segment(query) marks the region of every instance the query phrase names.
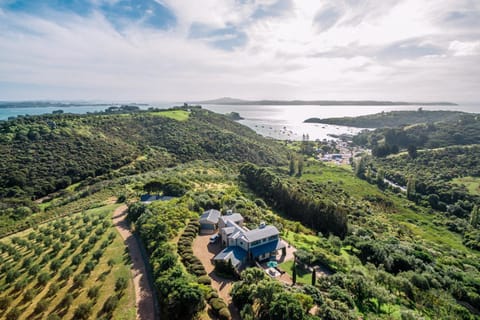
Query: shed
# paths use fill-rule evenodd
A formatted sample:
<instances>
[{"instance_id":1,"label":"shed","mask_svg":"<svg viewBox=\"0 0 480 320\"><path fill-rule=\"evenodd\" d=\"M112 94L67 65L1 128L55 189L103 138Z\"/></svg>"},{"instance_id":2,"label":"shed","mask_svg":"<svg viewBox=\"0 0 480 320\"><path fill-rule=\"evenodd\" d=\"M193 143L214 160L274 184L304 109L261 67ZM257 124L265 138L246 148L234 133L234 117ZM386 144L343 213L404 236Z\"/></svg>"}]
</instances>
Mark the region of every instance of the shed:
<instances>
[{"instance_id":1,"label":"shed","mask_svg":"<svg viewBox=\"0 0 480 320\"><path fill-rule=\"evenodd\" d=\"M213 233L217 229L218 225L219 218L221 214L218 210L212 209L205 211L201 216L199 221L200 223L200 227L201 231L209 233Z\"/></svg>"}]
</instances>

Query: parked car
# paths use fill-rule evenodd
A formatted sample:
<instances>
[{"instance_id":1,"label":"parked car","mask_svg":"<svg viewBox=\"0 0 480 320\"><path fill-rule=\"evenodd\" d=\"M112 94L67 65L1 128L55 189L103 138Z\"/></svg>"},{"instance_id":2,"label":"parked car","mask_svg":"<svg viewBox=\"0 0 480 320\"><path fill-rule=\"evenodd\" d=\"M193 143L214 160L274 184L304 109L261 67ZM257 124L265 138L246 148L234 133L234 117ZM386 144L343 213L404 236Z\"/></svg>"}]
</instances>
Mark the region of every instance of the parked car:
<instances>
[{"instance_id":1,"label":"parked car","mask_svg":"<svg viewBox=\"0 0 480 320\"><path fill-rule=\"evenodd\" d=\"M210 239L210 243L212 243L212 244L216 242L220 237L218 233L216 234L211 236Z\"/></svg>"}]
</instances>

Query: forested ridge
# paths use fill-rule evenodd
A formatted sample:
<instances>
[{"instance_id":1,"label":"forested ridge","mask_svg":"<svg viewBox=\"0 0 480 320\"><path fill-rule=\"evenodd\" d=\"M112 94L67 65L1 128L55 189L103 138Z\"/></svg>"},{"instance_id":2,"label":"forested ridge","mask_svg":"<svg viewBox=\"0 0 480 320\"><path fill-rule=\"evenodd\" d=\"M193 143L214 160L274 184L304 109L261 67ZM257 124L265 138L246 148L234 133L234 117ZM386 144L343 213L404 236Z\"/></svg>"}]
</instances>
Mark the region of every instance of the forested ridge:
<instances>
[{"instance_id":1,"label":"forested ridge","mask_svg":"<svg viewBox=\"0 0 480 320\"><path fill-rule=\"evenodd\" d=\"M131 163L140 156L160 158L156 165L160 166L197 159L222 159L235 162L250 161L261 163L279 163L285 160L277 144L262 138L249 129L233 122L220 115L202 110L191 110L187 121L179 121L166 116L162 116L163 112L148 112L128 114L102 115L49 115L30 117L24 117L0 123L0 198L28 198L35 199L79 181L107 173ZM136 170L142 171L141 163Z\"/></svg>"},{"instance_id":2,"label":"forested ridge","mask_svg":"<svg viewBox=\"0 0 480 320\"><path fill-rule=\"evenodd\" d=\"M383 112L369 115L354 117L328 118L323 119L317 118L310 118L304 121L307 123L319 123L357 127L362 128L373 128L396 127L404 125L408 125L422 123L432 123L442 121L455 121L468 114L464 112L454 111L426 111L421 108L416 111L397 111Z\"/></svg>"},{"instance_id":3,"label":"forested ridge","mask_svg":"<svg viewBox=\"0 0 480 320\"><path fill-rule=\"evenodd\" d=\"M398 153L400 150L408 148L413 151L420 148L436 148L457 145L465 145L478 144L480 140L480 116L476 114L460 114L458 119L448 120L443 120L438 122L416 123L398 126L391 128L384 127L371 131L364 131L353 138L353 142L359 145L365 146L371 149L373 155L381 157L391 154Z\"/></svg>"}]
</instances>

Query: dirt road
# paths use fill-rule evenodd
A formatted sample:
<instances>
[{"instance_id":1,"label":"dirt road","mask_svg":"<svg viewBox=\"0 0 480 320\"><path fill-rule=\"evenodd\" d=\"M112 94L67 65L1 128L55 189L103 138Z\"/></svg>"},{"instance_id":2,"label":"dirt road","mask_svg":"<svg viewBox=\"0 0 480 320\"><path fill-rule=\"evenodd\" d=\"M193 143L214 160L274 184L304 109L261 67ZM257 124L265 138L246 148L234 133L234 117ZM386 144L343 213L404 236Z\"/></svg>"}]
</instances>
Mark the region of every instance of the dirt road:
<instances>
[{"instance_id":1,"label":"dirt road","mask_svg":"<svg viewBox=\"0 0 480 320\"><path fill-rule=\"evenodd\" d=\"M127 205L122 205L113 212L113 222L128 248L132 263L132 268L131 270L134 284L136 299L137 319L142 320L155 320L155 309L153 293L152 289L148 280L146 268L142 257L139 245L136 238L133 236L128 227L126 219L125 221Z\"/></svg>"},{"instance_id":2,"label":"dirt road","mask_svg":"<svg viewBox=\"0 0 480 320\"><path fill-rule=\"evenodd\" d=\"M230 291L234 281L227 279L217 276L214 272L214 266L211 260L221 249L219 241L215 244L210 244L209 241L211 235L204 235L200 234L195 239L192 246L194 255L201 261L212 281L212 287L217 290L219 295L227 304L233 320L240 320L241 318L238 310L231 301Z\"/></svg>"}]
</instances>

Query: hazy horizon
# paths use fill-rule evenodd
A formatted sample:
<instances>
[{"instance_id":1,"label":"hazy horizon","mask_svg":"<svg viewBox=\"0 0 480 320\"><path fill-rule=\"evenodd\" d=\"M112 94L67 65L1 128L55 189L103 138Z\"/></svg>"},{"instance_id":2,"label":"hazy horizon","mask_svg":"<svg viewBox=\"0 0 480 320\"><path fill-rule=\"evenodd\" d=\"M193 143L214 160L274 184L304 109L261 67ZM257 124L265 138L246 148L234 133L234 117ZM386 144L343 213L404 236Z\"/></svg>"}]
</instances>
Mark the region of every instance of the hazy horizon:
<instances>
[{"instance_id":1,"label":"hazy horizon","mask_svg":"<svg viewBox=\"0 0 480 320\"><path fill-rule=\"evenodd\" d=\"M480 97L480 3L466 0L454 1L372 1L256 0L208 0L197 2L182 0L90 0L80 1L58 0L33 1L19 0L0 0L0 100L9 101L47 100L183 101L206 100L226 96L251 100L376 100L425 102L430 101L446 101L458 103L477 103Z\"/></svg>"}]
</instances>

